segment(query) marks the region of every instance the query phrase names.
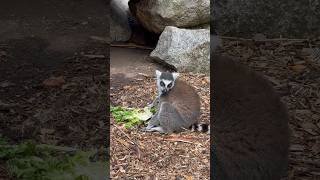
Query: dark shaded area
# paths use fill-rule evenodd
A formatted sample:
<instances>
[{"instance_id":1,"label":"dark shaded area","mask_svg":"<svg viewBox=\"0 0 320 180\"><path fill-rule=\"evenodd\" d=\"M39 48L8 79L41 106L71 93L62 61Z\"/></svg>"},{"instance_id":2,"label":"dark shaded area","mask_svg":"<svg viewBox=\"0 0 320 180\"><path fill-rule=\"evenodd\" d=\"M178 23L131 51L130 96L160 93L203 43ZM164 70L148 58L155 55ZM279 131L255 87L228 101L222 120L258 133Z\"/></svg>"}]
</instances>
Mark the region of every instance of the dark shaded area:
<instances>
[{"instance_id":1,"label":"dark shaded area","mask_svg":"<svg viewBox=\"0 0 320 180\"><path fill-rule=\"evenodd\" d=\"M214 143L216 150L217 165L217 169L225 171L226 175L217 170L217 179L259 179L263 180L274 179L280 179L284 172L285 167L287 166L289 142L289 132L288 123L289 119L286 107L281 103L279 98L268 81L252 71L227 58L218 56L213 56L214 61L213 82L214 82L213 97L215 104L213 111L214 124L213 129Z\"/></svg>"},{"instance_id":2,"label":"dark shaded area","mask_svg":"<svg viewBox=\"0 0 320 180\"><path fill-rule=\"evenodd\" d=\"M305 52L305 48L318 47L320 41L266 41L256 42L242 39L236 40L229 40L224 37L222 47L218 52L225 56L230 56L240 63L251 67L249 68L261 73L271 83L283 102L287 107L289 115L289 125L291 132L289 154L289 164L287 174L282 180L289 179L313 180L320 178L319 172L320 168L319 164L320 154L319 118L320 116L319 89L320 85L319 62L317 56ZM226 93L226 87L222 86L221 93ZM276 161L273 167L279 163ZM283 133L279 137L283 138ZM255 144L259 144L258 140ZM261 104L265 102L261 101ZM260 107L258 104L256 107Z\"/></svg>"},{"instance_id":3,"label":"dark shaded area","mask_svg":"<svg viewBox=\"0 0 320 180\"><path fill-rule=\"evenodd\" d=\"M151 47L155 47L159 39L160 34L157 34L149 31L141 25L137 19L131 16L130 19L130 26L132 30L132 34L130 39L129 42L135 43L139 45L143 45Z\"/></svg>"},{"instance_id":4,"label":"dark shaded area","mask_svg":"<svg viewBox=\"0 0 320 180\"><path fill-rule=\"evenodd\" d=\"M66 35L69 37L86 36L90 34L107 36L106 28L107 24L106 8L107 2L102 0L96 0L92 1L84 0L71 0L67 1L47 0L42 1L40 0L27 1L11 0L5 0L1 2L0 20L1 18L0 38L15 38L23 36L41 36L53 40L58 36ZM77 37L72 40L77 41Z\"/></svg>"},{"instance_id":5,"label":"dark shaded area","mask_svg":"<svg viewBox=\"0 0 320 180\"><path fill-rule=\"evenodd\" d=\"M83 148L98 148L103 147L109 134L109 119L106 115L108 99L109 80L108 76L109 64L109 46L106 42L109 27L108 22L108 2L101 0L71 0L67 1L51 0L35 0L31 1L3 0L0 5L0 95L0 133L6 137L12 142L17 142L29 139L42 143ZM45 83L53 77L59 77L58 80L52 80L51 84Z\"/></svg>"},{"instance_id":6,"label":"dark shaded area","mask_svg":"<svg viewBox=\"0 0 320 180\"><path fill-rule=\"evenodd\" d=\"M132 35L130 40L128 41L133 42L139 44L148 46L153 47L155 47L158 41L160 34L159 34L152 32L149 31L140 24L142 24L136 17L136 9L134 5L134 4L139 2L139 0L131 0L128 2L130 13L131 13L129 18L130 26L132 30Z\"/></svg>"},{"instance_id":7,"label":"dark shaded area","mask_svg":"<svg viewBox=\"0 0 320 180\"><path fill-rule=\"evenodd\" d=\"M277 38L281 36L288 38L313 38L320 35L320 0L307 1L291 0L277 1L275 0L271 1L265 0L259 1L249 0L245 1L217 0L212 3L214 13L211 14L215 17L211 17L214 25L219 34L228 36L251 37L257 33L262 33L267 35L268 37Z\"/></svg>"}]
</instances>

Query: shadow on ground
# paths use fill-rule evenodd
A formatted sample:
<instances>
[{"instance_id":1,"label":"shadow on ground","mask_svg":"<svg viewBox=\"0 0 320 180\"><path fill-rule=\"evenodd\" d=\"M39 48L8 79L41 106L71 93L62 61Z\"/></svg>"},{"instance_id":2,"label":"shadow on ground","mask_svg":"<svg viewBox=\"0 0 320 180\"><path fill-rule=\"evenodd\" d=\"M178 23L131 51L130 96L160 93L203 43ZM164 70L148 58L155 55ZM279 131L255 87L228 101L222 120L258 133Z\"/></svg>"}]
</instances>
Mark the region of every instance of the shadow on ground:
<instances>
[{"instance_id":1,"label":"shadow on ground","mask_svg":"<svg viewBox=\"0 0 320 180\"><path fill-rule=\"evenodd\" d=\"M86 148L98 148L104 144L104 138L109 132L106 118L108 79L108 64L109 50L105 40L107 36L108 23L107 19L108 13L107 3L102 0L87 1L81 0L60 1L56 0L36 0L31 2L12 0L1 1L0 26L0 134L7 136L12 143L27 139L33 139L40 143L46 143L56 145L74 146Z\"/></svg>"}]
</instances>

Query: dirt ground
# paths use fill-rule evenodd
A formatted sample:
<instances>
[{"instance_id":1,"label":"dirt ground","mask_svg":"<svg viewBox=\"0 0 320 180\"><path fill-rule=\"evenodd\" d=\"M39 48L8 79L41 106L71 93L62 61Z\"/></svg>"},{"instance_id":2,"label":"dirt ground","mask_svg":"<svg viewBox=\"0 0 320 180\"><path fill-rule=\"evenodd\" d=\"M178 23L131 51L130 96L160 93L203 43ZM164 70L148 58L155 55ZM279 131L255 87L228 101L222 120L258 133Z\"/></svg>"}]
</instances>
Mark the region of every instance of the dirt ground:
<instances>
[{"instance_id":1,"label":"dirt ground","mask_svg":"<svg viewBox=\"0 0 320 180\"><path fill-rule=\"evenodd\" d=\"M200 179L209 179L210 135L192 132L187 132L171 135L162 135L158 133L146 133L139 130L144 126L140 126L132 129L127 129L120 124L115 123L114 119L111 117L111 147L110 152L111 156L110 169L111 179L191 179L189 178ZM110 66L111 72L111 83L110 96L111 104L115 106L122 106L140 108L144 107L152 101L156 94L155 69L168 70L164 67L154 63L147 58L150 52L149 50L111 48L111 62ZM210 83L209 77L199 74L182 74L181 78L195 87L201 98L202 107L201 108L202 114L199 121L209 123L210 95L209 87Z\"/></svg>"},{"instance_id":2,"label":"dirt ground","mask_svg":"<svg viewBox=\"0 0 320 180\"><path fill-rule=\"evenodd\" d=\"M313 48L320 47L320 40L307 41L303 40L282 40L277 39L273 40L257 41L233 38L225 38L221 52L225 55L233 56L240 62L263 74L267 79L271 81L275 88L281 95L283 102L287 105L291 119L289 123L291 130L291 141L288 177L285 179L313 180L320 179L320 88L320 54L314 53L313 55L307 54L304 48Z\"/></svg>"},{"instance_id":3,"label":"dirt ground","mask_svg":"<svg viewBox=\"0 0 320 180\"><path fill-rule=\"evenodd\" d=\"M12 144L27 139L32 139L39 143L76 147L84 149L95 148L103 148L105 139L109 132L109 125L106 116L109 84L108 75L109 63L108 65L109 50L106 41L108 25L107 16L107 3L102 0L87 1L81 0L60 1L56 0L39 0L29 1L5 0L0 2L0 87L0 134L8 138Z\"/></svg>"}]
</instances>

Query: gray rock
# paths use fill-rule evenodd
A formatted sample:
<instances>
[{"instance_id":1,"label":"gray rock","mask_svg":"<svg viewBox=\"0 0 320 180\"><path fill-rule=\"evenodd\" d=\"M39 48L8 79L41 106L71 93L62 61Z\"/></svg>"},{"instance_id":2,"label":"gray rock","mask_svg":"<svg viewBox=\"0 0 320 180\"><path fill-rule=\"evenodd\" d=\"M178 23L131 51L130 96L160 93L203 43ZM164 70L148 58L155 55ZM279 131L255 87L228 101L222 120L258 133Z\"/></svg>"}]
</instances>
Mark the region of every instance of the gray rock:
<instances>
[{"instance_id":1,"label":"gray rock","mask_svg":"<svg viewBox=\"0 0 320 180\"><path fill-rule=\"evenodd\" d=\"M210 20L210 0L194 0L190 1L180 0L130 0L129 5L130 9L132 13L139 21L144 27L150 31L157 33L161 33L166 26L173 26L183 28L189 28L205 24L209 24Z\"/></svg>"},{"instance_id":2,"label":"gray rock","mask_svg":"<svg viewBox=\"0 0 320 180\"><path fill-rule=\"evenodd\" d=\"M164 30L162 34L160 35L158 43L155 49L151 52L150 56L154 59L159 61L164 62L175 67L179 72L196 72L209 74L210 70L210 31L206 29L188 30L190 29L181 29L171 26L167 26Z\"/></svg>"},{"instance_id":3,"label":"gray rock","mask_svg":"<svg viewBox=\"0 0 320 180\"><path fill-rule=\"evenodd\" d=\"M114 0L110 2L111 7L111 11L110 28L110 34L111 40L112 42L123 41L128 41L130 38L132 33L130 28L128 19L129 15L129 13L128 0Z\"/></svg>"}]
</instances>

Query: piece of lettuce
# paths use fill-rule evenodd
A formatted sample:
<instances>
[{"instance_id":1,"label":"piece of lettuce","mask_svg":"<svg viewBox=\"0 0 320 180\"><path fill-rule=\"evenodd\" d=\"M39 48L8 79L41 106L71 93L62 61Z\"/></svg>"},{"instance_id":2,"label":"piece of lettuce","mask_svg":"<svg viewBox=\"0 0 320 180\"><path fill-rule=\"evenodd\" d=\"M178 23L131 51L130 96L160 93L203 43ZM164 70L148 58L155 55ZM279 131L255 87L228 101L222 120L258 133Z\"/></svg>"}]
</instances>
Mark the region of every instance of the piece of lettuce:
<instances>
[{"instance_id":1,"label":"piece of lettuce","mask_svg":"<svg viewBox=\"0 0 320 180\"><path fill-rule=\"evenodd\" d=\"M148 120L152 117L154 110L153 108L146 107L142 109L136 108L132 108L116 106L116 107L111 106L110 110L112 115L117 123L124 123L125 127L127 128L131 128L137 125L139 125Z\"/></svg>"}]
</instances>

